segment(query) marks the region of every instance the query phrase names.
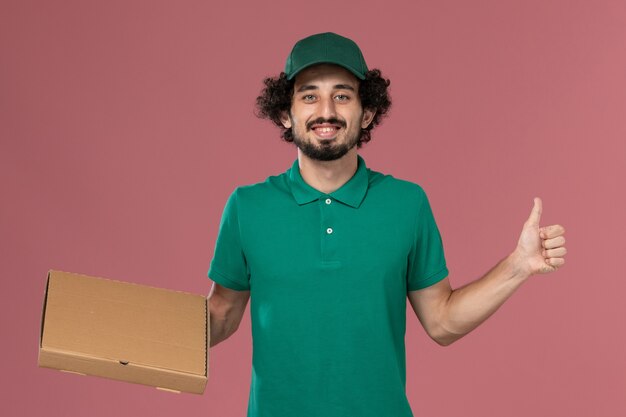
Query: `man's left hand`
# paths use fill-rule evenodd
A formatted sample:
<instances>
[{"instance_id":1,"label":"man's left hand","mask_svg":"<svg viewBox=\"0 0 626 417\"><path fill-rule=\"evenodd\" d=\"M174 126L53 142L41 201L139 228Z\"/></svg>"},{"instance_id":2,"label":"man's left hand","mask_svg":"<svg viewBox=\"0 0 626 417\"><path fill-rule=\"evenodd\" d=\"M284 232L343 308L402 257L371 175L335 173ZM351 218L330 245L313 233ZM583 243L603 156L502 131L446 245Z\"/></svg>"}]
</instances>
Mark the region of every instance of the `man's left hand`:
<instances>
[{"instance_id":1,"label":"man's left hand","mask_svg":"<svg viewBox=\"0 0 626 417\"><path fill-rule=\"evenodd\" d=\"M534 200L534 206L528 219L524 224L521 235L519 239L517 247L514 252L514 258L518 268L525 272L528 276L536 274L544 274L556 271L560 267L564 265L565 261L563 257L566 253L564 233L565 229L560 225L552 225L543 227L539 227L539 223L542 211L542 201L537 196Z\"/></svg>"}]
</instances>

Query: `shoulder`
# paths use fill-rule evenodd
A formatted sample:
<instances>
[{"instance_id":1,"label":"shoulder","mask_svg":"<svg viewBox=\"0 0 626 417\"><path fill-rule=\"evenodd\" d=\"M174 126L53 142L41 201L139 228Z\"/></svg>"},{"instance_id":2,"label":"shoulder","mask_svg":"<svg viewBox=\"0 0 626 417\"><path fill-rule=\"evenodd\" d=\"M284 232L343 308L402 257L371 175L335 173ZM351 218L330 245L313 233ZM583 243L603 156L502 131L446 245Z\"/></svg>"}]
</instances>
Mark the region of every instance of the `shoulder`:
<instances>
[{"instance_id":1,"label":"shoulder","mask_svg":"<svg viewBox=\"0 0 626 417\"><path fill-rule=\"evenodd\" d=\"M404 203L411 204L411 203L419 205L425 200L427 200L426 190L418 183L396 177L390 174L385 174L369 169L368 168L369 180L369 186L372 191L378 192L390 198L398 198L402 199Z\"/></svg>"},{"instance_id":2,"label":"shoulder","mask_svg":"<svg viewBox=\"0 0 626 417\"><path fill-rule=\"evenodd\" d=\"M230 198L238 202L253 203L258 203L270 200L274 197L279 197L289 192L286 173L275 175L268 176L264 181L237 186L232 192Z\"/></svg>"}]
</instances>

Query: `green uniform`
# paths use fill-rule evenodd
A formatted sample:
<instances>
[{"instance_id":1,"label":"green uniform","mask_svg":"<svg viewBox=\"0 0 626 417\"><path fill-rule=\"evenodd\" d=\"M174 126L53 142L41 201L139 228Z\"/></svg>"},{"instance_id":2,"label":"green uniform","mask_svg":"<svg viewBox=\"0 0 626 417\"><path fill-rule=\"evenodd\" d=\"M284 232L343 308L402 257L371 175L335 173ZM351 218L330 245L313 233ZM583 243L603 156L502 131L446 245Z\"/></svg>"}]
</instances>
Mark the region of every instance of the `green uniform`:
<instances>
[{"instance_id":1,"label":"green uniform","mask_svg":"<svg viewBox=\"0 0 626 417\"><path fill-rule=\"evenodd\" d=\"M352 178L338 190L327 195L309 186L301 177L297 159L285 173L267 178L264 182L236 188L227 201L208 275L214 282L234 290L249 290L253 348L252 369L248 417L408 417L412 414L406 395L405 337L407 292L430 286L448 276L441 237L425 193L419 185L368 169L360 155L357 170Z\"/></svg>"}]
</instances>

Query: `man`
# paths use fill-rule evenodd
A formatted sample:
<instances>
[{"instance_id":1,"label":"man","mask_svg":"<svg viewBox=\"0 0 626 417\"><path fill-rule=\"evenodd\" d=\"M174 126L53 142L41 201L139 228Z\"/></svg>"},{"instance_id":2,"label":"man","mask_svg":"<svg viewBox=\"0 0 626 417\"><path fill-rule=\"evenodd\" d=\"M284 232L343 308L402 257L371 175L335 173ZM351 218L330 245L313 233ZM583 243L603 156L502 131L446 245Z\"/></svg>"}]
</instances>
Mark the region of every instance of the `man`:
<instances>
[{"instance_id":1,"label":"man","mask_svg":"<svg viewBox=\"0 0 626 417\"><path fill-rule=\"evenodd\" d=\"M442 242L427 196L419 185L368 169L356 150L371 138L371 130L389 110L388 81L382 78L378 70L369 70L356 43L333 33L322 33L300 40L294 47L280 76L266 79L262 95L256 100L260 117L267 117L283 129L282 138L297 145L297 159L287 171L260 183L239 187L232 193L225 206L213 258L208 275L215 282L209 296L211 316L211 347L224 340L237 329L249 298L253 341L253 357L248 416L263 417L382 417L404 417L413 416L405 393L405 348L404 341L407 297L428 335L441 345L448 345L474 329L489 316L531 275L552 272L564 264L564 229L559 224L540 228L541 200L535 197L533 210L524 225L515 250L480 279L454 291L450 287Z\"/></svg>"}]
</instances>

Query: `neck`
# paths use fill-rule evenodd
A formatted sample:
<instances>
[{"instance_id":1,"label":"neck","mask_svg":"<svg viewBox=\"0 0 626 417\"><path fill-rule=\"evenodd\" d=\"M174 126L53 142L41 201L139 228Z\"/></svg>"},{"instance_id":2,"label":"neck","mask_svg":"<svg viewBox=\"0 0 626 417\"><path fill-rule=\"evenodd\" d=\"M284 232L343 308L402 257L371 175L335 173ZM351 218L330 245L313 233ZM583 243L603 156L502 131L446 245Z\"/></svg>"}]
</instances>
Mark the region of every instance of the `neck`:
<instances>
[{"instance_id":1,"label":"neck","mask_svg":"<svg viewBox=\"0 0 626 417\"><path fill-rule=\"evenodd\" d=\"M338 189L352 178L357 169L358 163L358 155L356 151L356 146L339 159L331 161L322 161L314 160L306 156L298 148L298 157L300 173L303 179L307 184L321 192L328 194Z\"/></svg>"}]
</instances>

